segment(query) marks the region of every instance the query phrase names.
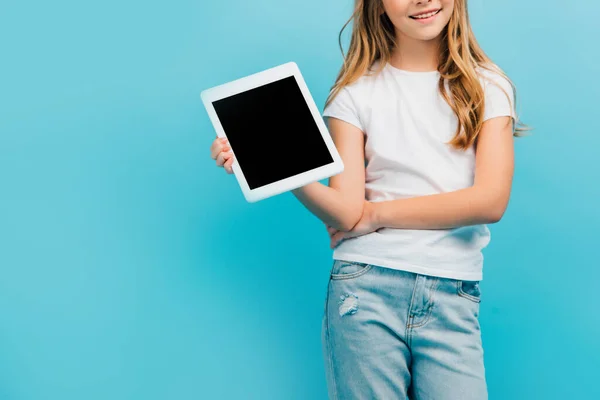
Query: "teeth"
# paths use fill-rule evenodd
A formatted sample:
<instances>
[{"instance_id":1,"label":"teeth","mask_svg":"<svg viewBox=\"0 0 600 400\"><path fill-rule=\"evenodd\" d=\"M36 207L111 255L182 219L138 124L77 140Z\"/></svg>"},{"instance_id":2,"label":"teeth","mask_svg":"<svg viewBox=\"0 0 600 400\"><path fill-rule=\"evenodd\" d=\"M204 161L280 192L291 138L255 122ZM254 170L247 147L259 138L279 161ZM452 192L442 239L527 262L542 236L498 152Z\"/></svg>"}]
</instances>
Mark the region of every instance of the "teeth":
<instances>
[{"instance_id":1,"label":"teeth","mask_svg":"<svg viewBox=\"0 0 600 400\"><path fill-rule=\"evenodd\" d=\"M424 14L417 16L412 17L416 19L421 19L428 18L435 15L440 10L425 14Z\"/></svg>"}]
</instances>

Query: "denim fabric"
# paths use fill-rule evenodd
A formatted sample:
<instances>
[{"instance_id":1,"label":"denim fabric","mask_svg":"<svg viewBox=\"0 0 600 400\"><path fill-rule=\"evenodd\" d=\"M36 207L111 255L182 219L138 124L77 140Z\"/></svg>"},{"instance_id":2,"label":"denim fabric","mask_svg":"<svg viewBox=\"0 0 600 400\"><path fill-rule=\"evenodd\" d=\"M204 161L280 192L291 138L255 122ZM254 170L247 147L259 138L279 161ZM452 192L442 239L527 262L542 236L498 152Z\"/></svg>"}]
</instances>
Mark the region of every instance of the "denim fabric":
<instances>
[{"instance_id":1,"label":"denim fabric","mask_svg":"<svg viewBox=\"0 0 600 400\"><path fill-rule=\"evenodd\" d=\"M487 396L482 344L478 317L480 300L479 282L456 280L422 275L368 264L336 260L332 266L323 318L322 335L327 381L330 399L384 399L447 400L486 400Z\"/></svg>"}]
</instances>

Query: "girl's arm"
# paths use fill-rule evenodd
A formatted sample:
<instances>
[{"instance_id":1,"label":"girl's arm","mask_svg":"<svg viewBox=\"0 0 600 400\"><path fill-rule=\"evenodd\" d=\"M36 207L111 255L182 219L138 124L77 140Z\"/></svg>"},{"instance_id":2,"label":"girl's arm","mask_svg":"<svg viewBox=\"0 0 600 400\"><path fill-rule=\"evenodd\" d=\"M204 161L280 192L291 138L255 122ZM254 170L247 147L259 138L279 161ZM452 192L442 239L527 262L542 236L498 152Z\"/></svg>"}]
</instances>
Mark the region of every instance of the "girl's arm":
<instances>
[{"instance_id":1,"label":"girl's arm","mask_svg":"<svg viewBox=\"0 0 600 400\"><path fill-rule=\"evenodd\" d=\"M469 225L494 223L500 220L508 204L512 182L514 166L514 158L512 120L510 117L497 117L484 122L476 147L476 168L473 186L453 192L412 198L372 203L368 208L374 225L378 228L385 227L403 229L443 229Z\"/></svg>"},{"instance_id":2,"label":"girl's arm","mask_svg":"<svg viewBox=\"0 0 600 400\"><path fill-rule=\"evenodd\" d=\"M365 197L364 134L358 127L336 118L329 118L329 131L344 164L344 172L330 177L328 186L315 182L291 191L303 204L307 209L326 224L340 230L350 230L361 219Z\"/></svg>"}]
</instances>

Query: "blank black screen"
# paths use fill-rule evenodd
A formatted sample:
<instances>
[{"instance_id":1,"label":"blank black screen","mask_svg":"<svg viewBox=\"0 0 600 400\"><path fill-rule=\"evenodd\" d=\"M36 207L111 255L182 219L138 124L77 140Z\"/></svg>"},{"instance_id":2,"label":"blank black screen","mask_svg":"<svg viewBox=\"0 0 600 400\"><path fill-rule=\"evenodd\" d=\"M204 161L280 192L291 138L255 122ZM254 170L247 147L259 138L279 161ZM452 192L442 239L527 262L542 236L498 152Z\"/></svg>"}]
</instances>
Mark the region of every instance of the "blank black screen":
<instances>
[{"instance_id":1,"label":"blank black screen","mask_svg":"<svg viewBox=\"0 0 600 400\"><path fill-rule=\"evenodd\" d=\"M254 189L298 174L334 162L330 154L299 87L294 76L292 76L219 100L212 103L233 150L250 188Z\"/></svg>"}]
</instances>

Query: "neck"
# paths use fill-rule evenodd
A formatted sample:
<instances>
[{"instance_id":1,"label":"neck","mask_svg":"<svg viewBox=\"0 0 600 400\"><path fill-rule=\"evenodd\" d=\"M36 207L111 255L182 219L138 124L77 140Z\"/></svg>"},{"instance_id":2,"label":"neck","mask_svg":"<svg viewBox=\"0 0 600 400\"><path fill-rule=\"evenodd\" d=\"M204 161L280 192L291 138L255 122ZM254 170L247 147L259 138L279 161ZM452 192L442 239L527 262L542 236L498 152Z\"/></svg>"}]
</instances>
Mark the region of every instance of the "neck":
<instances>
[{"instance_id":1,"label":"neck","mask_svg":"<svg viewBox=\"0 0 600 400\"><path fill-rule=\"evenodd\" d=\"M433 71L438 68L439 56L440 37L428 41L420 40L408 37L398 33L397 40L398 44L392 53L390 63L397 68L410 71L421 72Z\"/></svg>"}]
</instances>

